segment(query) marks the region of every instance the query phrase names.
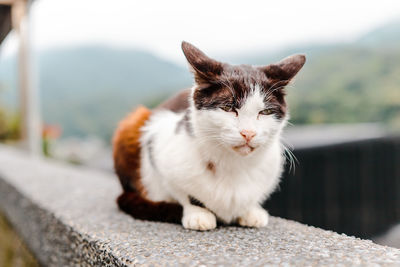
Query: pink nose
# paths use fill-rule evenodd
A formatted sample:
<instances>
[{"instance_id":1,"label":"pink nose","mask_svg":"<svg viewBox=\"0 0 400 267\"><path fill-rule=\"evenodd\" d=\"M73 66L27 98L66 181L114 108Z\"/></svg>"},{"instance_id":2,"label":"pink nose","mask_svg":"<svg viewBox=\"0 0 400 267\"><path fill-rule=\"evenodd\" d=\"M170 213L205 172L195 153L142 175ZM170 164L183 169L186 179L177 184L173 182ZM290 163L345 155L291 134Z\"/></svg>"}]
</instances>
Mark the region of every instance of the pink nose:
<instances>
[{"instance_id":1,"label":"pink nose","mask_svg":"<svg viewBox=\"0 0 400 267\"><path fill-rule=\"evenodd\" d=\"M240 132L240 133L247 142L250 142L251 140L256 134L254 131L248 130L243 130L241 131Z\"/></svg>"}]
</instances>

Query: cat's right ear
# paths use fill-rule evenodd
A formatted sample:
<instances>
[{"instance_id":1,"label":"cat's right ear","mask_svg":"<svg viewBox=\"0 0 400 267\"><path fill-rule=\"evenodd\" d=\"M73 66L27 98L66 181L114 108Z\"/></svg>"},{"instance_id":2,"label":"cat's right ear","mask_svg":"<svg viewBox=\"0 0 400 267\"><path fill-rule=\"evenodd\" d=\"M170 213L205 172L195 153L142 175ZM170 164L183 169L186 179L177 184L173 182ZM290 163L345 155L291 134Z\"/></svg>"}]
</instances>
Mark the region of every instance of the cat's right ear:
<instances>
[{"instance_id":1,"label":"cat's right ear","mask_svg":"<svg viewBox=\"0 0 400 267\"><path fill-rule=\"evenodd\" d=\"M221 74L223 70L223 64L215 60L208 57L200 50L193 45L187 42L183 41L182 44L182 49L185 56L190 66L190 68L194 75L195 81L198 85L204 85L212 83L214 81L216 81Z\"/></svg>"},{"instance_id":2,"label":"cat's right ear","mask_svg":"<svg viewBox=\"0 0 400 267\"><path fill-rule=\"evenodd\" d=\"M267 76L267 77L273 81L279 81L284 82L280 84L285 84L289 83L300 70L305 63L306 59L305 55L298 54L287 57L283 59L277 63L266 66L260 68Z\"/></svg>"}]
</instances>

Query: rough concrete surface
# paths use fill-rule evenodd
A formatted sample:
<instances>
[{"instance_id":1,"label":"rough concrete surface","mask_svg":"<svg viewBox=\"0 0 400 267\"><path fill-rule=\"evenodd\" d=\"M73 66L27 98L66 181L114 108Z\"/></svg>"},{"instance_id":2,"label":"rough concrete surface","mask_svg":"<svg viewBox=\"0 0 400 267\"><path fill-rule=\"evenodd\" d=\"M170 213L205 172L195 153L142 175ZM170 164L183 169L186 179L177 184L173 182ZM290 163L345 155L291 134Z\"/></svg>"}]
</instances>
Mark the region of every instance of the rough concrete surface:
<instances>
[{"instance_id":1,"label":"rough concrete surface","mask_svg":"<svg viewBox=\"0 0 400 267\"><path fill-rule=\"evenodd\" d=\"M346 236L278 218L272 217L269 226L263 229L255 229L232 227L223 227L207 232L201 232L186 230L179 225L147 222L133 219L118 210L115 201L121 189L115 176L109 174L49 161L33 159L22 153L0 145L0 209L9 219L42 264L49 266L83 266L94 265L111 266L140 265L195 266L262 266L266 265L303 266L337 265L341 266L370 265L381 265L400 266L400 250L375 244L369 241Z\"/></svg>"}]
</instances>

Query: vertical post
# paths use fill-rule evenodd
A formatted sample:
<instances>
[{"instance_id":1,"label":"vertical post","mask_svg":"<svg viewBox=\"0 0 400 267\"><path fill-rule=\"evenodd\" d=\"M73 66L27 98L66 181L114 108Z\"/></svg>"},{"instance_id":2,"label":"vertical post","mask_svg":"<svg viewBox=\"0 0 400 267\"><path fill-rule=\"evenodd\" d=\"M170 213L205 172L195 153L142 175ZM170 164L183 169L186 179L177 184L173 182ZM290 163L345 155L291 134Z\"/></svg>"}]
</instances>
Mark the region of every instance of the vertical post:
<instances>
[{"instance_id":1,"label":"vertical post","mask_svg":"<svg viewBox=\"0 0 400 267\"><path fill-rule=\"evenodd\" d=\"M15 1L12 7L12 16L13 26L17 33L19 39L18 62L18 81L20 105L21 130L22 144L28 151L32 155L36 156L41 155L41 125L39 107L38 94L36 85L33 81L30 47L29 11L30 5L30 0L15 0Z\"/></svg>"}]
</instances>

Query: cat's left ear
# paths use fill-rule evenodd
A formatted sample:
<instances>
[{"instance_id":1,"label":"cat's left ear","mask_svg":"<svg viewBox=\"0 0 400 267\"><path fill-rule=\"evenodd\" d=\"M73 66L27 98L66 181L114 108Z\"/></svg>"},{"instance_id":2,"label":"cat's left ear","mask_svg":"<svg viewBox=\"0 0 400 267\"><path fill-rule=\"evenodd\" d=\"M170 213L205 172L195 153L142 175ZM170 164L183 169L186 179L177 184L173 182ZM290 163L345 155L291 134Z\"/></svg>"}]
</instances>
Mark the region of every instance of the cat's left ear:
<instances>
[{"instance_id":1,"label":"cat's left ear","mask_svg":"<svg viewBox=\"0 0 400 267\"><path fill-rule=\"evenodd\" d=\"M194 75L195 80L198 85L202 85L211 83L214 81L216 81L221 74L223 70L223 65L222 63L208 57L200 50L193 45L187 42L183 41L182 44L182 49L185 56L189 64Z\"/></svg>"},{"instance_id":2,"label":"cat's left ear","mask_svg":"<svg viewBox=\"0 0 400 267\"><path fill-rule=\"evenodd\" d=\"M281 81L286 83L289 83L292 78L298 73L305 63L306 59L305 55L297 54L298 55L293 55L285 58L277 63L266 66L259 67L266 75L270 79L276 81Z\"/></svg>"}]
</instances>

